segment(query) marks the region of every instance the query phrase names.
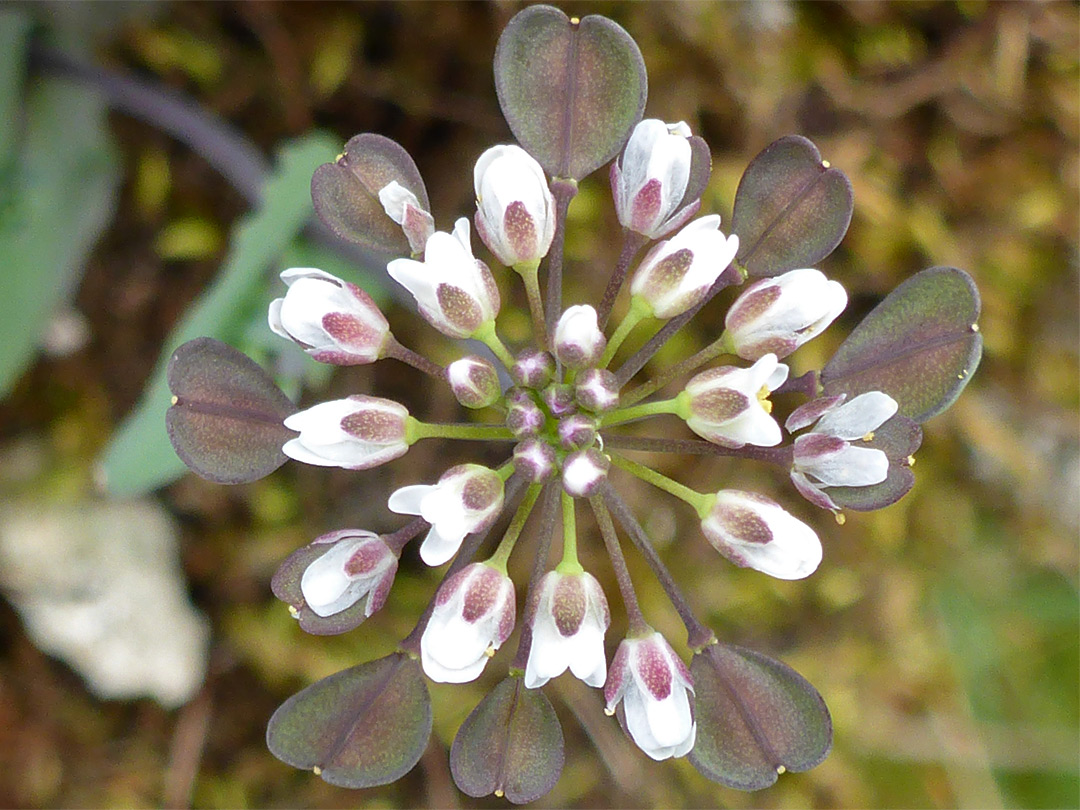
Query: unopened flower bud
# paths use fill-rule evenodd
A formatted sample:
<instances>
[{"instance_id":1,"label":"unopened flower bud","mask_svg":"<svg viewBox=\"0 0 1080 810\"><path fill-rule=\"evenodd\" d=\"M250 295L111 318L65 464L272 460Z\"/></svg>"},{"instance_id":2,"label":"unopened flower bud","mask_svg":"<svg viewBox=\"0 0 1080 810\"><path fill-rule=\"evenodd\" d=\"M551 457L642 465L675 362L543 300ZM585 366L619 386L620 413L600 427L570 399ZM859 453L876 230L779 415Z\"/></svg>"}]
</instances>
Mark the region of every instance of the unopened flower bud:
<instances>
[{"instance_id":1,"label":"unopened flower bud","mask_svg":"<svg viewBox=\"0 0 1080 810\"><path fill-rule=\"evenodd\" d=\"M555 205L542 168L524 149L515 145L500 145L488 149L478 159L474 169L474 187L477 199L475 222L478 234L494 255L506 266L535 263L548 253L553 237L555 226Z\"/></svg>"},{"instance_id":2,"label":"unopened flower bud","mask_svg":"<svg viewBox=\"0 0 1080 810\"><path fill-rule=\"evenodd\" d=\"M356 395L344 399L321 403L284 419L285 428L299 432L299 436L286 442L282 448L285 455L302 462L319 466L334 466L349 469L368 469L399 457L410 447L406 437L406 421L409 415L404 406L384 398Z\"/></svg>"},{"instance_id":3,"label":"unopened flower bud","mask_svg":"<svg viewBox=\"0 0 1080 810\"><path fill-rule=\"evenodd\" d=\"M396 573L398 561L381 537L369 531L348 529L330 533L317 538L312 545L326 545L326 551L309 564L302 574L300 587L304 602L317 616L326 617L342 612L361 600L365 600L364 615L369 617L383 605L388 595Z\"/></svg>"},{"instance_id":4,"label":"unopened flower bud","mask_svg":"<svg viewBox=\"0 0 1080 810\"><path fill-rule=\"evenodd\" d=\"M537 483L547 480L554 474L557 464L557 459L555 451L547 442L537 439L526 439L515 446L513 453L513 461L516 472L526 480L532 483Z\"/></svg>"},{"instance_id":5,"label":"unopened flower bud","mask_svg":"<svg viewBox=\"0 0 1080 810\"><path fill-rule=\"evenodd\" d=\"M493 322L501 306L498 289L489 269L472 255L468 219L459 218L452 234L436 231L427 241L423 261L402 258L389 261L386 272L410 292L417 302L421 315L442 333L455 338L469 338L484 325Z\"/></svg>"},{"instance_id":6,"label":"unopened flower bud","mask_svg":"<svg viewBox=\"0 0 1080 810\"><path fill-rule=\"evenodd\" d=\"M575 450L588 446L595 440L597 433L597 421L595 417L581 413L573 413L560 420L557 427L560 443L564 449Z\"/></svg>"},{"instance_id":7,"label":"unopened flower bud","mask_svg":"<svg viewBox=\"0 0 1080 810\"><path fill-rule=\"evenodd\" d=\"M568 574L551 571L544 576L534 594L530 608L532 639L525 675L526 688L537 688L569 669L577 677L590 686L598 687L604 684L607 671L603 639L610 622L610 614L606 598L598 581L588 573Z\"/></svg>"},{"instance_id":8,"label":"unopened flower bud","mask_svg":"<svg viewBox=\"0 0 1080 810\"><path fill-rule=\"evenodd\" d=\"M511 377L517 385L537 390L543 389L552 380L555 370L555 362L551 355L547 352L535 349L526 349L518 355L514 364L510 370Z\"/></svg>"},{"instance_id":9,"label":"unopened flower bud","mask_svg":"<svg viewBox=\"0 0 1080 810\"><path fill-rule=\"evenodd\" d=\"M569 369L584 369L596 363L602 355L607 344L606 338L598 327L597 313L593 307L586 305L576 305L568 308L561 317L556 327L554 339L554 351L560 362Z\"/></svg>"},{"instance_id":10,"label":"unopened flower bud","mask_svg":"<svg viewBox=\"0 0 1080 810\"><path fill-rule=\"evenodd\" d=\"M315 268L291 268L280 274L289 288L284 298L275 299L270 305L268 319L271 330L281 336L294 341L316 360L337 365L353 365L369 363L383 356L390 333L388 322L369 295L357 286Z\"/></svg>"},{"instance_id":11,"label":"unopened flower bud","mask_svg":"<svg viewBox=\"0 0 1080 810\"><path fill-rule=\"evenodd\" d=\"M721 219L717 214L701 217L682 228L672 239L659 243L646 256L632 278L630 287L631 295L646 305L654 317L668 319L683 313L700 302L716 280L737 254L739 241L737 236L726 237L719 229Z\"/></svg>"},{"instance_id":12,"label":"unopened flower bud","mask_svg":"<svg viewBox=\"0 0 1080 810\"><path fill-rule=\"evenodd\" d=\"M429 566L438 566L449 560L457 551L466 535L486 530L499 517L504 501L504 482L495 471L478 464L463 464L447 470L435 485L413 485L398 489L389 497L388 508L395 513L419 515L432 525L420 549L421 558Z\"/></svg>"},{"instance_id":13,"label":"unopened flower bud","mask_svg":"<svg viewBox=\"0 0 1080 810\"><path fill-rule=\"evenodd\" d=\"M601 413L613 407L618 403L619 395L619 389L617 379L613 373L605 369L590 369L583 372L575 381L575 398L579 406L595 413Z\"/></svg>"},{"instance_id":14,"label":"unopened flower bud","mask_svg":"<svg viewBox=\"0 0 1080 810\"><path fill-rule=\"evenodd\" d=\"M516 398L508 403L506 424L516 438L525 438L535 436L544 426L546 418L539 405L526 396Z\"/></svg>"},{"instance_id":15,"label":"unopened flower bud","mask_svg":"<svg viewBox=\"0 0 1080 810\"><path fill-rule=\"evenodd\" d=\"M638 123L632 133L620 158L611 165L611 181L613 197L619 222L626 228L655 240L682 224L696 210L699 200L689 200L682 206L689 179L693 155L689 140L692 131L684 122L668 124L656 119L645 119Z\"/></svg>"},{"instance_id":16,"label":"unopened flower bud","mask_svg":"<svg viewBox=\"0 0 1080 810\"><path fill-rule=\"evenodd\" d=\"M434 231L434 219L414 194L395 180L391 182L379 190L378 197L386 213L392 220L400 225L408 241L413 254L418 254L424 251L427 241Z\"/></svg>"},{"instance_id":17,"label":"unopened flower bud","mask_svg":"<svg viewBox=\"0 0 1080 810\"><path fill-rule=\"evenodd\" d=\"M606 479L610 464L609 458L593 446L586 449L576 451L568 455L563 463L562 480L564 490L573 497L590 497L598 493Z\"/></svg>"},{"instance_id":18,"label":"unopened flower bud","mask_svg":"<svg viewBox=\"0 0 1080 810\"><path fill-rule=\"evenodd\" d=\"M786 380L788 373L787 365L778 363L775 355L767 354L748 369L726 366L708 370L691 378L680 398L686 409L680 412L691 429L700 436L713 443L724 447L737 448L747 444L768 447L778 445L782 438L780 427L770 415L771 405L767 397Z\"/></svg>"},{"instance_id":19,"label":"unopened flower bud","mask_svg":"<svg viewBox=\"0 0 1080 810\"><path fill-rule=\"evenodd\" d=\"M574 388L567 384L551 384L542 392L541 397L553 416L560 418L574 411Z\"/></svg>"},{"instance_id":20,"label":"unopened flower bud","mask_svg":"<svg viewBox=\"0 0 1080 810\"><path fill-rule=\"evenodd\" d=\"M731 490L722 490L716 494L713 506L701 524L703 532L712 544L720 553L739 566L750 567L777 578L791 580L804 578L815 571L822 559L822 547L816 534L809 526L795 518L773 501L756 493Z\"/></svg>"},{"instance_id":21,"label":"unopened flower bud","mask_svg":"<svg viewBox=\"0 0 1080 810\"><path fill-rule=\"evenodd\" d=\"M774 278L761 279L747 287L727 312L725 324L733 352L744 359L755 360L767 353L772 353L782 359L819 334L843 311L847 302L846 292L838 282L829 280L818 269L795 269Z\"/></svg>"},{"instance_id":22,"label":"unopened flower bud","mask_svg":"<svg viewBox=\"0 0 1080 810\"><path fill-rule=\"evenodd\" d=\"M485 408L497 402L502 394L497 371L493 364L486 358L470 355L451 363L447 368L447 378L456 398L463 406L473 409Z\"/></svg>"}]
</instances>

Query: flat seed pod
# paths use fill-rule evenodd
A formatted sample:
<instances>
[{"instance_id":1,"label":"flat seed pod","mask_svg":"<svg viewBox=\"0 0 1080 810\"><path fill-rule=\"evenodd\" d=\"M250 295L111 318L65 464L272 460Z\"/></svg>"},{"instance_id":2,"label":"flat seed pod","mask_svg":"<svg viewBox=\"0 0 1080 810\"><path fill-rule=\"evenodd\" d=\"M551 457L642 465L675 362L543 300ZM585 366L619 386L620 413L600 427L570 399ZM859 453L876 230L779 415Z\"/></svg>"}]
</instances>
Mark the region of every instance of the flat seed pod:
<instances>
[{"instance_id":1,"label":"flat seed pod","mask_svg":"<svg viewBox=\"0 0 1080 810\"><path fill-rule=\"evenodd\" d=\"M453 778L458 787L469 796L480 797L495 793L516 804L531 802L546 794L558 780L564 762L563 739L560 724L549 701L539 689L526 689L522 677L508 677L493 689L477 706L460 727L451 749L450 762Z\"/></svg>"},{"instance_id":2,"label":"flat seed pod","mask_svg":"<svg viewBox=\"0 0 1080 810\"><path fill-rule=\"evenodd\" d=\"M828 755L832 740L832 726L827 707L816 689L787 665L751 650L727 644L712 644L693 656L691 667L694 683L694 716L697 723L696 742L688 757L696 769L709 779L740 790L758 790L772 785L782 770L800 772L815 767Z\"/></svg>"},{"instance_id":3,"label":"flat seed pod","mask_svg":"<svg viewBox=\"0 0 1080 810\"><path fill-rule=\"evenodd\" d=\"M851 398L860 393L875 390L883 391L897 401L900 414L921 423L947 409L961 393L979 363L983 342L977 324L981 306L978 291L969 274L953 267L935 267L917 273L894 290L874 308L844 342L822 370L820 379L826 396L845 393Z\"/></svg>"},{"instance_id":4,"label":"flat seed pod","mask_svg":"<svg viewBox=\"0 0 1080 810\"><path fill-rule=\"evenodd\" d=\"M770 277L795 269L813 267L835 249L846 233L853 210L853 194L850 182L843 172L823 162L816 146L805 137L790 135L779 139L768 146L751 161L741 179L735 197L731 230L740 237L740 245L736 260L743 265L751 276Z\"/></svg>"},{"instance_id":5,"label":"flat seed pod","mask_svg":"<svg viewBox=\"0 0 1080 810\"><path fill-rule=\"evenodd\" d=\"M297 409L266 372L243 353L215 339L204 337L183 343L170 359L167 369L167 384L175 399L166 413L166 426L173 448L184 463L200 476L216 483L235 484L258 480L280 467L287 459L281 449L284 442L296 435L281 423Z\"/></svg>"},{"instance_id":6,"label":"flat seed pod","mask_svg":"<svg viewBox=\"0 0 1080 810\"><path fill-rule=\"evenodd\" d=\"M618 155L644 110L647 88L646 70L640 51L627 32L611 20L593 14L578 20L549 5L533 5L518 13L505 28L498 43L494 63L495 82L501 109L515 137L551 176L579 180Z\"/></svg>"},{"instance_id":7,"label":"flat seed pod","mask_svg":"<svg viewBox=\"0 0 1080 810\"><path fill-rule=\"evenodd\" d=\"M408 254L409 245L401 226L387 215L378 196L379 190L394 180L414 194L426 211L430 206L425 186L414 161L405 149L391 139L372 133L363 133L350 138L337 162L320 165L312 176L311 193L315 212L324 223L340 237L387 253Z\"/></svg>"},{"instance_id":8,"label":"flat seed pod","mask_svg":"<svg viewBox=\"0 0 1080 810\"><path fill-rule=\"evenodd\" d=\"M427 745L432 726L430 698L418 663L402 652L350 668L318 681L287 700L271 717L267 731L267 745L275 757L292 766L317 772L328 783L347 788L365 788L394 782L414 767Z\"/></svg>"}]
</instances>

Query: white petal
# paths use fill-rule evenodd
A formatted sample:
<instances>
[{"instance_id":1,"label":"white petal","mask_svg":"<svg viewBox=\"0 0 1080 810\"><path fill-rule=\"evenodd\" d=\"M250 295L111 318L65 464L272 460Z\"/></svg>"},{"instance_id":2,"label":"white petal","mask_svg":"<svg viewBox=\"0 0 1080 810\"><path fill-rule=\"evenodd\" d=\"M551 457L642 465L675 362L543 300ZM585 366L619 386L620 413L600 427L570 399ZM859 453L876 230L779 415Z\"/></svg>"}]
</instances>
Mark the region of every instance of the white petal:
<instances>
[{"instance_id":1,"label":"white petal","mask_svg":"<svg viewBox=\"0 0 1080 810\"><path fill-rule=\"evenodd\" d=\"M879 427L899 410L897 402L885 393L878 391L871 391L857 396L834 411L824 415L813 429L813 432L826 434L849 440L859 439Z\"/></svg>"},{"instance_id":2,"label":"white petal","mask_svg":"<svg viewBox=\"0 0 1080 810\"><path fill-rule=\"evenodd\" d=\"M435 487L428 485L410 485L399 489L392 493L388 501L388 508L397 514L421 515L421 504L424 496Z\"/></svg>"},{"instance_id":3,"label":"white petal","mask_svg":"<svg viewBox=\"0 0 1080 810\"><path fill-rule=\"evenodd\" d=\"M459 535L445 536L440 532L438 526L432 526L420 548L420 555L423 562L429 566L434 567L441 565L453 557L461 546L464 534Z\"/></svg>"},{"instance_id":4,"label":"white petal","mask_svg":"<svg viewBox=\"0 0 1080 810\"><path fill-rule=\"evenodd\" d=\"M799 462L799 468L804 472L814 476L825 486L866 486L880 483L887 478L889 460L884 452L874 448L849 446L836 453L816 458L813 463Z\"/></svg>"},{"instance_id":5,"label":"white petal","mask_svg":"<svg viewBox=\"0 0 1080 810\"><path fill-rule=\"evenodd\" d=\"M387 215L395 222L400 225L404 222L406 204L418 209L423 208L415 194L407 189L395 180L391 182L379 190L378 197Z\"/></svg>"},{"instance_id":6,"label":"white petal","mask_svg":"<svg viewBox=\"0 0 1080 810\"><path fill-rule=\"evenodd\" d=\"M425 635L421 640L421 661L424 671L431 680L442 683L463 683L470 682L479 677L486 665L488 658L486 654L481 654L478 659L461 668L452 668L446 666L430 655L424 644Z\"/></svg>"},{"instance_id":7,"label":"white petal","mask_svg":"<svg viewBox=\"0 0 1080 810\"><path fill-rule=\"evenodd\" d=\"M429 656L444 667L454 670L466 668L483 656L491 641L490 635L482 632L483 622L473 623L466 622L456 610L454 615L442 622L436 622L434 616L422 638L422 647L425 642Z\"/></svg>"},{"instance_id":8,"label":"white petal","mask_svg":"<svg viewBox=\"0 0 1080 810\"><path fill-rule=\"evenodd\" d=\"M368 592L374 583L371 576L356 578L345 574L344 565L362 543L358 541L338 543L306 568L301 578L301 592L305 602L318 616L325 617L333 615L351 606Z\"/></svg>"},{"instance_id":9,"label":"white petal","mask_svg":"<svg viewBox=\"0 0 1080 810\"><path fill-rule=\"evenodd\" d=\"M303 444L299 438L293 438L286 442L282 448L282 452L291 459L304 463L317 466L340 466L339 462L335 459L329 458L319 453L313 451Z\"/></svg>"},{"instance_id":10,"label":"white petal","mask_svg":"<svg viewBox=\"0 0 1080 810\"><path fill-rule=\"evenodd\" d=\"M651 732L658 743L663 746L677 746L685 741L693 724L688 697L684 688L676 684L673 678L672 689L667 697L659 701L645 701L645 710Z\"/></svg>"},{"instance_id":11,"label":"white petal","mask_svg":"<svg viewBox=\"0 0 1080 810\"><path fill-rule=\"evenodd\" d=\"M569 654L569 667L575 676L590 686L599 687L605 682L607 672L606 657L603 642L604 633L596 628L583 626L575 636L566 640Z\"/></svg>"},{"instance_id":12,"label":"white petal","mask_svg":"<svg viewBox=\"0 0 1080 810\"><path fill-rule=\"evenodd\" d=\"M280 312L284 301L284 298L277 298L270 303L268 311L268 324L271 330L276 334L287 339L292 340L292 336L285 331L282 325Z\"/></svg>"}]
</instances>

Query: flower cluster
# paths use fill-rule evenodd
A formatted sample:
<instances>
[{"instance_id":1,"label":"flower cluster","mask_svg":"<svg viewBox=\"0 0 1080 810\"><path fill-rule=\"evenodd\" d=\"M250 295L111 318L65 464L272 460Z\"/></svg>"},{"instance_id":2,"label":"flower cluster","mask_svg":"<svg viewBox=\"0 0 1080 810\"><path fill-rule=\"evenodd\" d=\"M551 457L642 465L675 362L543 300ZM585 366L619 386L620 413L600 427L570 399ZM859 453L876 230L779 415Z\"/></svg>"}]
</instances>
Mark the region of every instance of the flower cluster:
<instances>
[{"instance_id":1,"label":"flower cluster","mask_svg":"<svg viewBox=\"0 0 1080 810\"><path fill-rule=\"evenodd\" d=\"M356 626L386 602L404 545L423 534L418 556L430 567L451 563L424 616L385 666L365 665L335 676L334 690L366 690L363 705L390 726L414 722L369 695L394 695L411 660L433 681L459 683L476 680L516 628L520 592L506 566L534 510L542 542L525 588L520 642L509 672L514 685L491 693L463 726L450 758L462 790L506 793L516 802L541 795L517 785L505 762L561 763L561 736L549 708L521 697L566 672L603 691L607 714L617 714L631 740L653 759L687 756L710 779L749 789L772 783L780 771L813 768L827 753L831 736L828 714L814 688L782 663L720 642L698 619L619 492L618 474L638 477L692 507L706 541L732 564L788 581L810 576L822 561L822 545L813 527L764 494L719 487L701 493L631 458L636 452L722 455L777 465L811 505L832 511L879 508L906 493L919 429L903 406L907 391L889 382L914 345L902 334L903 354L873 334L825 368L793 378L784 360L831 325L848 303L844 288L813 267L839 243L850 217L850 185L804 138L784 137L751 162L737 195L731 234L716 214L698 215L709 172L708 150L687 124L641 118L644 87L636 114L619 120L625 105L585 99L595 120L610 120L608 144L578 144L550 120L551 135L538 134L522 109L535 76L521 66L541 28L603 58L614 47L633 57L637 49L624 31L603 18L572 19L541 5L522 12L508 28L495 63L503 111L522 145L495 145L475 159L475 236L499 264L521 277L533 326L533 344L509 348L499 334L501 270L478 258L469 218L460 217L449 231L437 230L418 171L402 148L378 136L357 136L337 162L319 168L312 185L317 210L331 228L353 238L365 228L387 240L386 219L397 225L402 256L388 262L387 273L413 296L420 316L449 339L473 339L489 351L465 353L444 368L399 344L381 311L361 288L317 269L295 268L281 273L287 291L270 305L269 327L321 362L349 366L394 357L447 386L472 418L457 424L428 424L394 401L364 394L314 405L284 418L280 452L306 464L365 470L400 458L420 439L504 442L505 462L494 468L468 462L390 494L387 510L416 518L391 535L350 528L323 536L286 560L273 585L309 633L341 632ZM624 247L601 302L561 307L566 213L580 177L612 159L609 181ZM357 786L389 781L384 757L321 747L291 726L325 714L328 729L342 722L320 697L329 687L320 682L282 707L270 728L273 752L338 783ZM729 308L722 333L694 356L633 383L667 339L720 291L754 277ZM622 554L617 525L645 557L686 626L691 665L646 621ZM582 504L594 514L620 593L628 630L609 659L609 598L579 558L576 514ZM479 773L463 751L523 744L513 732L515 712L531 706L556 730L535 737L557 741L502 760L493 774ZM754 752L716 754L754 713ZM808 400L780 421L770 397L786 391ZM560 563L546 570L548 545L561 510ZM511 516L489 556L474 558L505 512ZM394 777L413 765L420 750L402 753ZM619 351L635 331L645 340L635 352ZM686 423L686 436L672 439L673 416ZM794 692L810 696L794 709L785 703ZM800 206L810 190L822 198L809 209ZM673 397L656 394L683 379ZM624 297L621 319L607 325ZM790 241L803 232L809 248ZM346 207L341 189L356 197Z\"/></svg>"}]
</instances>

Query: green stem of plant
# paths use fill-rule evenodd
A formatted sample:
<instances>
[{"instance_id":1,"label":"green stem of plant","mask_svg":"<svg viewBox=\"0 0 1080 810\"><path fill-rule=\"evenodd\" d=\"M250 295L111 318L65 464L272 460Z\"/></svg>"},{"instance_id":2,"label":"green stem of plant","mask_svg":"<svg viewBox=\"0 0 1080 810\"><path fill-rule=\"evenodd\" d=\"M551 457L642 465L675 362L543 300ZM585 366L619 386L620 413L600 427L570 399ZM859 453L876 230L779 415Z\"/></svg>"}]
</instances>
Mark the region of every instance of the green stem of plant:
<instances>
[{"instance_id":1,"label":"green stem of plant","mask_svg":"<svg viewBox=\"0 0 1080 810\"><path fill-rule=\"evenodd\" d=\"M563 490L562 495L563 551L562 558L556 569L559 573L572 575L582 573L584 570L579 561L577 553L577 544L575 506L575 499Z\"/></svg>"},{"instance_id":2,"label":"green stem of plant","mask_svg":"<svg viewBox=\"0 0 1080 810\"><path fill-rule=\"evenodd\" d=\"M504 365L508 371L515 363L515 359L497 335L494 319L481 325L471 337L481 341L489 348Z\"/></svg>"},{"instance_id":3,"label":"green stem of plant","mask_svg":"<svg viewBox=\"0 0 1080 810\"><path fill-rule=\"evenodd\" d=\"M421 439L432 438L467 440L513 440L514 436L508 427L497 425L456 424L440 424L424 423L410 416L406 420L406 441L410 446Z\"/></svg>"},{"instance_id":4,"label":"green stem of plant","mask_svg":"<svg viewBox=\"0 0 1080 810\"><path fill-rule=\"evenodd\" d=\"M672 399L636 405L631 407L620 408L616 410L605 413L601 416L600 425L603 428L621 424L637 419L658 415L679 413L679 401L677 397Z\"/></svg>"},{"instance_id":5,"label":"green stem of plant","mask_svg":"<svg viewBox=\"0 0 1080 810\"><path fill-rule=\"evenodd\" d=\"M675 481L648 467L616 454L609 454L609 458L613 464L660 489L679 498L694 508L701 519L706 517L715 499L714 495L700 493Z\"/></svg>"},{"instance_id":6,"label":"green stem of plant","mask_svg":"<svg viewBox=\"0 0 1080 810\"><path fill-rule=\"evenodd\" d=\"M664 370L654 378L632 390L620 398L620 406L630 406L649 396L673 380L678 378L695 370L704 364L722 355L733 353L728 332L726 330L717 340L690 357Z\"/></svg>"},{"instance_id":7,"label":"green stem of plant","mask_svg":"<svg viewBox=\"0 0 1080 810\"><path fill-rule=\"evenodd\" d=\"M486 562L506 575L508 560L542 489L542 485L535 483L530 485L495 552Z\"/></svg>"},{"instance_id":8,"label":"green stem of plant","mask_svg":"<svg viewBox=\"0 0 1080 810\"><path fill-rule=\"evenodd\" d=\"M650 315L649 308L641 299L632 298L630 308L610 339L604 352L598 364L598 368L606 368L611 361L622 344L632 331L642 320Z\"/></svg>"},{"instance_id":9,"label":"green stem of plant","mask_svg":"<svg viewBox=\"0 0 1080 810\"><path fill-rule=\"evenodd\" d=\"M522 277L525 287L532 319L536 342L541 349L546 349L548 345L548 338L542 299L539 286L538 275L539 261L529 263L525 263L514 266L514 270Z\"/></svg>"}]
</instances>

